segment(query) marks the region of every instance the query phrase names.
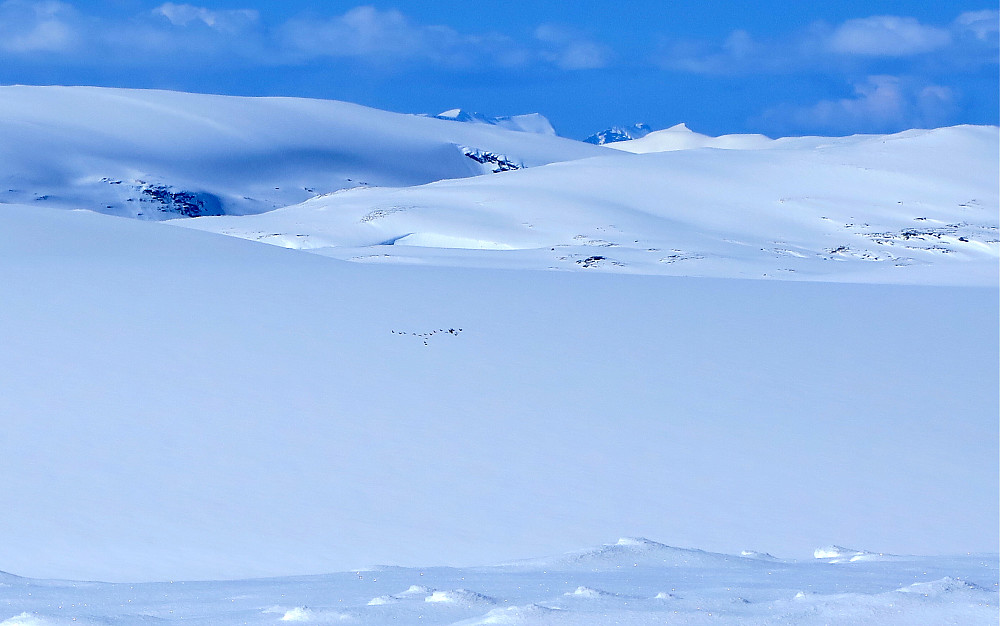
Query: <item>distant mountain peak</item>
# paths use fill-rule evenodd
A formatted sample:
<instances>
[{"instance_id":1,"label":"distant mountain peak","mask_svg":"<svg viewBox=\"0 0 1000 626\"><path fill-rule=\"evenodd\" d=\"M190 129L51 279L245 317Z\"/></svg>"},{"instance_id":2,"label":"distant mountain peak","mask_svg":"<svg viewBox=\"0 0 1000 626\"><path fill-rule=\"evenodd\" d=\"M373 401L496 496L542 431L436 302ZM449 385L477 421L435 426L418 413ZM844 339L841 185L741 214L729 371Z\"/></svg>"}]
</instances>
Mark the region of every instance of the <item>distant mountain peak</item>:
<instances>
[{"instance_id":1,"label":"distant mountain peak","mask_svg":"<svg viewBox=\"0 0 1000 626\"><path fill-rule=\"evenodd\" d=\"M461 122L497 126L509 130L554 136L556 133L549 120L539 113L533 113L510 116L492 117L476 112L467 111L460 108L444 111L432 117L439 119Z\"/></svg>"},{"instance_id":2,"label":"distant mountain peak","mask_svg":"<svg viewBox=\"0 0 1000 626\"><path fill-rule=\"evenodd\" d=\"M613 126L607 129L592 135L583 141L597 145L605 145L605 144L638 139L647 135L652 131L649 125L642 123L637 123L630 126Z\"/></svg>"}]
</instances>

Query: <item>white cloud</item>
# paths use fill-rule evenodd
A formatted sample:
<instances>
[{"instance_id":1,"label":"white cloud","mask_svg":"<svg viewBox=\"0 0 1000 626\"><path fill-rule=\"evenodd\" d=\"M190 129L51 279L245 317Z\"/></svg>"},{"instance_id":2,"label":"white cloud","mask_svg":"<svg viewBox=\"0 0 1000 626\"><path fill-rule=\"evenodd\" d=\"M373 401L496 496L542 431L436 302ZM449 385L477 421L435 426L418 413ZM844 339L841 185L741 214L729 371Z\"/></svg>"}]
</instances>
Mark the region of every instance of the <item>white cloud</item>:
<instances>
[{"instance_id":1,"label":"white cloud","mask_svg":"<svg viewBox=\"0 0 1000 626\"><path fill-rule=\"evenodd\" d=\"M447 26L419 24L399 10L383 10L370 6L358 6L340 15L324 18L293 18L278 24L265 24L258 12L250 9L216 10L188 3L167 2L136 16L102 17L81 14L69 4L53 0L0 0L0 52L14 59L31 62L39 53L48 53L46 63L62 60L77 67L88 64L108 69L121 66L186 67L214 63L219 66L256 64L268 66L291 66L323 60L350 59L380 67L416 66L463 70L551 65L567 71L607 66L612 55L609 48L572 32L545 26L521 42L501 33L464 33Z\"/></svg>"},{"instance_id":2,"label":"white cloud","mask_svg":"<svg viewBox=\"0 0 1000 626\"><path fill-rule=\"evenodd\" d=\"M412 25L402 13L396 10L380 11L372 6L354 8L341 16L326 20L294 19L283 27L286 42L289 46L311 54L333 56L404 55L408 52L413 55L423 55L436 44L426 31ZM455 34L448 32L438 32L445 39L451 39Z\"/></svg>"},{"instance_id":3,"label":"white cloud","mask_svg":"<svg viewBox=\"0 0 1000 626\"><path fill-rule=\"evenodd\" d=\"M76 12L71 5L51 0L33 2L25 0L8 0L0 4L0 50L20 54L45 53L58 53L72 50L78 44L78 36L74 24L77 20Z\"/></svg>"},{"instance_id":4,"label":"white cloud","mask_svg":"<svg viewBox=\"0 0 1000 626\"><path fill-rule=\"evenodd\" d=\"M925 24L912 17L896 16L878 16L849 20L837 25L818 22L782 38L765 40L755 39L747 31L735 30L722 42L693 41L667 42L654 59L661 67L677 71L704 74L786 73L814 69L840 71L849 70L853 73L877 71L869 68L879 62L906 59L931 62L940 67L968 66L977 63L996 63L998 20L999 12L991 10L962 13L953 23L939 26Z\"/></svg>"},{"instance_id":5,"label":"white cloud","mask_svg":"<svg viewBox=\"0 0 1000 626\"><path fill-rule=\"evenodd\" d=\"M665 69L698 74L729 74L771 72L782 72L802 67L812 52L798 42L778 42L757 40L747 31L741 29L733 31L719 45L703 41L681 41L668 43L655 58L655 62Z\"/></svg>"},{"instance_id":6,"label":"white cloud","mask_svg":"<svg viewBox=\"0 0 1000 626\"><path fill-rule=\"evenodd\" d=\"M152 10L153 14L164 17L176 26L186 26L192 23L202 23L214 29L225 32L232 32L254 23L260 18L257 11L248 9L216 11L187 4L177 4L168 2Z\"/></svg>"},{"instance_id":7,"label":"white cloud","mask_svg":"<svg viewBox=\"0 0 1000 626\"><path fill-rule=\"evenodd\" d=\"M384 63L398 61L422 61L452 67L468 67L486 64L509 65L522 63L526 57L513 41L501 35L473 35L463 34L445 26L415 24L399 10L380 10L370 6L361 6L353 9L340 16L324 20L308 19L293 19L283 25L279 33L279 47L300 59L328 57L349 57Z\"/></svg>"},{"instance_id":8,"label":"white cloud","mask_svg":"<svg viewBox=\"0 0 1000 626\"><path fill-rule=\"evenodd\" d=\"M74 41L74 34L70 26L63 22L54 19L36 22L30 30L7 37L2 44L5 49L16 52L58 52L70 49Z\"/></svg>"},{"instance_id":9,"label":"white cloud","mask_svg":"<svg viewBox=\"0 0 1000 626\"><path fill-rule=\"evenodd\" d=\"M855 84L853 97L834 100L824 100L809 106L801 107L780 107L770 110L764 117L772 124L791 129L805 128L836 133L849 129L855 132L883 132L905 128L926 127L936 127L947 123L957 109L957 96L951 88L895 76L875 75Z\"/></svg>"},{"instance_id":10,"label":"white cloud","mask_svg":"<svg viewBox=\"0 0 1000 626\"><path fill-rule=\"evenodd\" d=\"M736 30L731 33L723 44L723 49L731 56L737 58L746 58L751 57L760 51L760 45L754 41L749 32L742 30Z\"/></svg>"},{"instance_id":11,"label":"white cloud","mask_svg":"<svg viewBox=\"0 0 1000 626\"><path fill-rule=\"evenodd\" d=\"M992 42L995 46L1000 32L1000 10L984 10L961 13L953 24L960 33L970 33L977 39L984 42Z\"/></svg>"},{"instance_id":12,"label":"white cloud","mask_svg":"<svg viewBox=\"0 0 1000 626\"><path fill-rule=\"evenodd\" d=\"M911 17L885 16L876 16L868 18L849 20L836 28L830 36L827 44L830 50L839 54L851 54L877 56L900 57L937 51L947 47L953 41L950 32L946 29L925 25Z\"/></svg>"},{"instance_id":13,"label":"white cloud","mask_svg":"<svg viewBox=\"0 0 1000 626\"><path fill-rule=\"evenodd\" d=\"M608 47L585 38L572 31L550 25L539 26L534 33L534 41L522 43L504 35L461 33L447 26L417 24L399 10L382 10L369 6L359 6L339 16L323 20L293 19L283 25L279 33L279 48L289 51L299 60L327 57L354 58L383 63L399 62L427 62L453 68L490 67L517 67L539 62L550 64L566 71L607 67L612 55Z\"/></svg>"},{"instance_id":14,"label":"white cloud","mask_svg":"<svg viewBox=\"0 0 1000 626\"><path fill-rule=\"evenodd\" d=\"M595 69L607 67L611 61L612 55L610 48L605 45L590 40L571 30L553 25L542 25L536 29L534 35L536 40L544 45L544 49L539 53L542 59L562 69L569 70L576 70Z\"/></svg>"}]
</instances>

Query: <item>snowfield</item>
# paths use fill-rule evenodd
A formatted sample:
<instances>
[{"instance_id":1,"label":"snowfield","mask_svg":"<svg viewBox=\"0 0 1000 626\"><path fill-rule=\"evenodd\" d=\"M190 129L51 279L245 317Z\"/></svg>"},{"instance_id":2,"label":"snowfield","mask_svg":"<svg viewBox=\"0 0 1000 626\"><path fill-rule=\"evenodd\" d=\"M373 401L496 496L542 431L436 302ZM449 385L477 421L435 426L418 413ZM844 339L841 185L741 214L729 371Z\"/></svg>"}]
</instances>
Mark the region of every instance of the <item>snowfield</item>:
<instances>
[{"instance_id":1,"label":"snowfield","mask_svg":"<svg viewBox=\"0 0 1000 626\"><path fill-rule=\"evenodd\" d=\"M958 127L879 136L708 141L681 127L630 142L633 153L508 128L470 116L469 122L385 113L343 103L80 88L2 87L0 104L0 415L5 443L0 472L0 625L141 623L720 624L990 624L997 617L1000 372L997 128Z\"/></svg>"}]
</instances>

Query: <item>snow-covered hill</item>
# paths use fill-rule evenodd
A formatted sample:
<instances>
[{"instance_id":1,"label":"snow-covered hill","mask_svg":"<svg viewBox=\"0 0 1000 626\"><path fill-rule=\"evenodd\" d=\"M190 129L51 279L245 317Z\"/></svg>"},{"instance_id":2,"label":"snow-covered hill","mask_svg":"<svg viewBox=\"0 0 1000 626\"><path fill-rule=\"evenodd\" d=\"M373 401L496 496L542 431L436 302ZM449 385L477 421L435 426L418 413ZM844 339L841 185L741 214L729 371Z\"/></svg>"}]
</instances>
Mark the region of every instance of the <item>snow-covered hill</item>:
<instances>
[{"instance_id":1,"label":"snow-covered hill","mask_svg":"<svg viewBox=\"0 0 1000 626\"><path fill-rule=\"evenodd\" d=\"M833 138L785 138L774 140L760 134L736 134L713 137L692 131L683 123L664 130L654 131L632 140L609 143L608 147L637 154L703 148L734 149L762 149L781 145L802 147L803 146L813 147L831 142Z\"/></svg>"},{"instance_id":2,"label":"snow-covered hill","mask_svg":"<svg viewBox=\"0 0 1000 626\"><path fill-rule=\"evenodd\" d=\"M339 102L278 98L241 98L148 91L85 88L4 87L0 89L0 202L89 210L150 219L184 218L174 224L315 252L345 260L678 275L876 282L992 285L997 281L1000 144L996 127L957 127L884 136L769 138L752 135L704 136L681 125L636 140L610 144L615 150L562 139L546 132L519 132L501 127L549 126L540 115L490 119L456 110L443 114L447 119L395 114Z\"/></svg>"},{"instance_id":3,"label":"snow-covered hill","mask_svg":"<svg viewBox=\"0 0 1000 626\"><path fill-rule=\"evenodd\" d=\"M491 172L496 164L471 157L490 154L521 167L601 154L596 147L548 135L516 132L484 124L456 124L433 118L396 114L341 102L286 98L244 98L151 91L73 87L0 87L0 202L84 209L149 219L199 215L260 213L343 188L412 185Z\"/></svg>"},{"instance_id":4,"label":"snow-covered hill","mask_svg":"<svg viewBox=\"0 0 1000 626\"><path fill-rule=\"evenodd\" d=\"M356 190L317 198L295 206L252 217L188 219L177 224L362 262L405 262L701 276L914 283L995 285L1000 251L998 181L1000 145L996 128L967 126L880 136L771 140L750 137L703 140L686 130L661 131L684 139L671 142L670 151L635 155L615 153L603 157L555 164L502 176L445 181L418 187ZM722 150L696 148L724 144L740 149Z\"/></svg>"}]
</instances>

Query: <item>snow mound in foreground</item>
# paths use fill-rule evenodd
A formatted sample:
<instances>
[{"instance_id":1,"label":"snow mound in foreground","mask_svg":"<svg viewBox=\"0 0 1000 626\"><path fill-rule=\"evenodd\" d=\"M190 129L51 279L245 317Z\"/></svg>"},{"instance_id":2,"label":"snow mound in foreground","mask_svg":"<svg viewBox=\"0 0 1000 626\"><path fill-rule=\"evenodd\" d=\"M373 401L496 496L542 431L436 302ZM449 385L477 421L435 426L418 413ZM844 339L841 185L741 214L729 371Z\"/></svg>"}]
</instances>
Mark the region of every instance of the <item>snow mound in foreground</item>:
<instances>
[{"instance_id":1,"label":"snow mound in foreground","mask_svg":"<svg viewBox=\"0 0 1000 626\"><path fill-rule=\"evenodd\" d=\"M448 591L435 591L424 599L425 602L430 603L452 604L465 606L484 605L493 605L497 603L496 599L476 592L465 589L457 589Z\"/></svg>"},{"instance_id":2,"label":"snow mound in foreground","mask_svg":"<svg viewBox=\"0 0 1000 626\"><path fill-rule=\"evenodd\" d=\"M561 609L547 607L536 604L531 604L524 606L519 606L493 609L481 617L459 622L455 626L484 626L497 624L506 625L531 625L552 623L548 620L553 617L563 617L572 618L571 613Z\"/></svg>"},{"instance_id":3,"label":"snow mound in foreground","mask_svg":"<svg viewBox=\"0 0 1000 626\"><path fill-rule=\"evenodd\" d=\"M285 612L279 621L292 622L317 623L329 623L351 621L352 617L349 615L327 610L316 610L305 607L296 607Z\"/></svg>"},{"instance_id":4,"label":"snow mound in foreground","mask_svg":"<svg viewBox=\"0 0 1000 626\"><path fill-rule=\"evenodd\" d=\"M874 552L862 550L856 550L835 545L831 545L823 548L817 548L814 552L814 558L825 560L830 563L849 563L867 561L880 561L907 560L907 557L879 552Z\"/></svg>"},{"instance_id":5,"label":"snow mound in foreground","mask_svg":"<svg viewBox=\"0 0 1000 626\"><path fill-rule=\"evenodd\" d=\"M602 598L610 598L617 597L618 594L586 586L580 586L571 592L567 592L563 595L570 597L595 599Z\"/></svg>"},{"instance_id":6,"label":"snow mound in foreground","mask_svg":"<svg viewBox=\"0 0 1000 626\"><path fill-rule=\"evenodd\" d=\"M978 593L983 592L990 593L989 591L975 584L963 580L950 577L945 577L934 581L915 583L897 590L902 593L919 594L926 597L934 597L942 595L960 593Z\"/></svg>"},{"instance_id":7,"label":"snow mound in foreground","mask_svg":"<svg viewBox=\"0 0 1000 626\"><path fill-rule=\"evenodd\" d=\"M109 623L106 619L91 619L84 617L65 617L58 615L51 615L35 613L23 612L21 614L13 616L0 622L0 626L103 626ZM143 618L143 622L148 621Z\"/></svg>"},{"instance_id":8,"label":"snow mound in foreground","mask_svg":"<svg viewBox=\"0 0 1000 626\"><path fill-rule=\"evenodd\" d=\"M399 599L394 596L390 595L382 595L371 599L367 604L369 606L380 606L398 603Z\"/></svg>"},{"instance_id":9,"label":"snow mound in foreground","mask_svg":"<svg viewBox=\"0 0 1000 626\"><path fill-rule=\"evenodd\" d=\"M422 597L433 593L437 590L421 585L412 585L404 591L394 595L399 598Z\"/></svg>"},{"instance_id":10,"label":"snow mound in foreground","mask_svg":"<svg viewBox=\"0 0 1000 626\"><path fill-rule=\"evenodd\" d=\"M31 615L26 612L24 612L19 615L14 616L1 622L0 621L0 626L46 626L52 623L44 620L40 617Z\"/></svg>"}]
</instances>

